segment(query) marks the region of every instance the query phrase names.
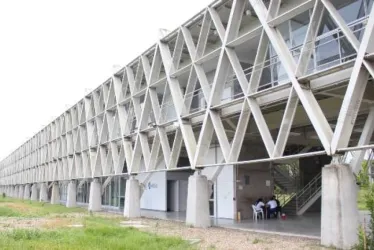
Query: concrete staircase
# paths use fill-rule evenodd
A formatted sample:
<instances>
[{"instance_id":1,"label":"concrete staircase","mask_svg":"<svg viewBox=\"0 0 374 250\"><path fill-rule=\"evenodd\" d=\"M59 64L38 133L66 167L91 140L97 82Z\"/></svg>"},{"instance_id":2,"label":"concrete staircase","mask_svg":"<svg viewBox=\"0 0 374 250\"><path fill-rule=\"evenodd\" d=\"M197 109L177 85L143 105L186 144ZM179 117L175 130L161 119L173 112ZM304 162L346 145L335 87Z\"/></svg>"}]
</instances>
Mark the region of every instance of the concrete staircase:
<instances>
[{"instance_id":1,"label":"concrete staircase","mask_svg":"<svg viewBox=\"0 0 374 250\"><path fill-rule=\"evenodd\" d=\"M321 196L321 173L316 176L304 187L300 190L294 195L290 197L288 201L286 201L282 209L283 212L288 215L301 215L305 213Z\"/></svg>"},{"instance_id":2,"label":"concrete staircase","mask_svg":"<svg viewBox=\"0 0 374 250\"><path fill-rule=\"evenodd\" d=\"M284 193L289 194L290 194L296 191L297 187L297 184L296 179L291 176L289 172L285 168L281 168L281 166L277 165L273 167L273 176L275 184L281 189L282 189Z\"/></svg>"}]
</instances>

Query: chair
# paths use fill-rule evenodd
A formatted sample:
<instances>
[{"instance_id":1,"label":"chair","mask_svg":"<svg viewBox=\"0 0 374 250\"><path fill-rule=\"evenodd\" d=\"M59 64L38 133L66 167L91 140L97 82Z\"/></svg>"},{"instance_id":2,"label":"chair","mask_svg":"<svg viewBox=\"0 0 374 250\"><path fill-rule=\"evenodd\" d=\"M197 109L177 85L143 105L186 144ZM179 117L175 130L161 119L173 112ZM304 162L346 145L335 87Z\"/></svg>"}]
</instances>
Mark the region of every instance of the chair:
<instances>
[{"instance_id":1,"label":"chair","mask_svg":"<svg viewBox=\"0 0 374 250\"><path fill-rule=\"evenodd\" d=\"M263 220L264 218L264 214L263 209L259 210L256 209L255 205L252 205L253 213L253 220L257 221L259 215L263 216L262 217Z\"/></svg>"}]
</instances>

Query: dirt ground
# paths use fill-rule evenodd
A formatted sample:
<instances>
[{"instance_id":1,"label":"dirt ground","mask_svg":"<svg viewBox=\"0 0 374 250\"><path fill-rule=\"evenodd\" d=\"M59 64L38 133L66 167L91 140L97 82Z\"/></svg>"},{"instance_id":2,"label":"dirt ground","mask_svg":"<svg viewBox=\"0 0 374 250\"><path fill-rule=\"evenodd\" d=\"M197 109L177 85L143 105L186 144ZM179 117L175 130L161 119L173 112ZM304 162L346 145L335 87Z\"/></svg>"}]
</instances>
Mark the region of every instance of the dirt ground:
<instances>
[{"instance_id":1,"label":"dirt ground","mask_svg":"<svg viewBox=\"0 0 374 250\"><path fill-rule=\"evenodd\" d=\"M150 227L143 227L138 229L162 235L179 236L186 240L197 240L197 246L201 249L223 249L228 250L267 249L271 250L280 249L293 249L297 250L304 249L328 249L319 246L319 241L315 240L298 238L296 237L288 237L266 234L261 234L236 230L213 227L206 229L188 227L184 223L169 221L149 219L142 218L139 222Z\"/></svg>"}]
</instances>

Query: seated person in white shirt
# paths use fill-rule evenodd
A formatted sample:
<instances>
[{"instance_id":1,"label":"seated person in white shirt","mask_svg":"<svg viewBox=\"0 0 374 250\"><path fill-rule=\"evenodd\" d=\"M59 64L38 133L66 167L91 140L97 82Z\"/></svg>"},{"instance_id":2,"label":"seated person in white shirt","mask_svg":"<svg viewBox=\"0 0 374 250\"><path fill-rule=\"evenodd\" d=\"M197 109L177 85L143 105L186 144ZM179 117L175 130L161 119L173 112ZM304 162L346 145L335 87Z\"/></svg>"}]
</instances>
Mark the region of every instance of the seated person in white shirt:
<instances>
[{"instance_id":1,"label":"seated person in white shirt","mask_svg":"<svg viewBox=\"0 0 374 250\"><path fill-rule=\"evenodd\" d=\"M265 206L265 205L262 198L260 198L260 200L259 198L255 204L256 211L262 211Z\"/></svg>"},{"instance_id":2,"label":"seated person in white shirt","mask_svg":"<svg viewBox=\"0 0 374 250\"><path fill-rule=\"evenodd\" d=\"M266 205L267 205L267 216L269 219L271 214L276 214L278 210L277 209L277 203L275 199L273 197L272 199L268 201Z\"/></svg>"}]
</instances>

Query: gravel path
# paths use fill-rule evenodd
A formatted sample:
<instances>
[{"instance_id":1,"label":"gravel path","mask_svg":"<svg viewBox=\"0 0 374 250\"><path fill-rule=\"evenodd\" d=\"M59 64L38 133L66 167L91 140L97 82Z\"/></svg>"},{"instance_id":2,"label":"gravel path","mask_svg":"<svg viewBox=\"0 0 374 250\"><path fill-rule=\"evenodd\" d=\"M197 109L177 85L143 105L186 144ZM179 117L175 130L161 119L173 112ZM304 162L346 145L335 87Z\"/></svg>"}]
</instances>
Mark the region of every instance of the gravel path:
<instances>
[{"instance_id":1,"label":"gravel path","mask_svg":"<svg viewBox=\"0 0 374 250\"><path fill-rule=\"evenodd\" d=\"M137 229L162 235L179 236L186 240L199 240L198 245L200 249L214 249L237 250L259 249L263 250L267 249L272 250L280 249L284 250L285 249L289 250L293 249L297 250L304 249L328 249L319 246L319 241L294 237L289 237L249 232L214 227L206 229L195 228L189 227L179 222L159 220L143 218L139 220L142 224L150 226Z\"/></svg>"}]
</instances>

